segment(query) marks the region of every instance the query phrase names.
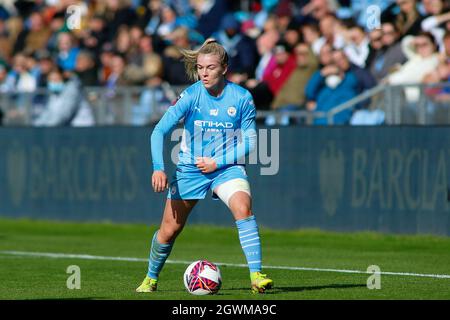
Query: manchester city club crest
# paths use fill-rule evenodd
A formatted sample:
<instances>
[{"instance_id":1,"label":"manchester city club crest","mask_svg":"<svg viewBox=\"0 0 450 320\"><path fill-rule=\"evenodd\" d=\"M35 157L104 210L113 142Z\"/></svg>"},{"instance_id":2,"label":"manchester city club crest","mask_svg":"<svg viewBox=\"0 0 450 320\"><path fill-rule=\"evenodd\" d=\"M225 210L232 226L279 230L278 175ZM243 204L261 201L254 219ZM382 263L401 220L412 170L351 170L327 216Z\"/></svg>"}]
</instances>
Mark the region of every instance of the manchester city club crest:
<instances>
[{"instance_id":1,"label":"manchester city club crest","mask_svg":"<svg viewBox=\"0 0 450 320\"><path fill-rule=\"evenodd\" d=\"M232 117L234 117L236 114L236 108L234 106L230 106L227 110L228 115Z\"/></svg>"},{"instance_id":2,"label":"manchester city club crest","mask_svg":"<svg viewBox=\"0 0 450 320\"><path fill-rule=\"evenodd\" d=\"M319 162L320 191L322 196L323 206L328 216L334 216L336 212L343 194L344 188L345 166L344 155L342 151L338 149L335 142L329 142L325 149L321 152Z\"/></svg>"},{"instance_id":3,"label":"manchester city club crest","mask_svg":"<svg viewBox=\"0 0 450 320\"><path fill-rule=\"evenodd\" d=\"M15 206L20 206L25 195L27 186L27 175L26 171L27 167L26 162L26 151L24 147L18 142L14 142L8 150L6 154L6 161L7 167L6 176L7 178L5 182L9 187L10 194L10 198Z\"/></svg>"}]
</instances>

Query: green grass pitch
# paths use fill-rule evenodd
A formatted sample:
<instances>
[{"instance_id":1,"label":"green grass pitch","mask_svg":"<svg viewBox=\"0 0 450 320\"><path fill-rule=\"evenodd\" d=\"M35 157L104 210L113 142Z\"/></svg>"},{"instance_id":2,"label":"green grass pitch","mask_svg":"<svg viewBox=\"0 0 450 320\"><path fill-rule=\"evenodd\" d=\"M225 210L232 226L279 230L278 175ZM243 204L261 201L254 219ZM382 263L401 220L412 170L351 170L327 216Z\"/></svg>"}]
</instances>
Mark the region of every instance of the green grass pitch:
<instances>
[{"instance_id":1,"label":"green grass pitch","mask_svg":"<svg viewBox=\"0 0 450 320\"><path fill-rule=\"evenodd\" d=\"M232 227L222 227L187 225L177 240L169 260L173 262L203 259L226 264L221 266L223 285L218 295L197 297L185 292L182 279L187 263L167 263L160 276L158 292L149 294L139 294L134 291L146 274L147 264L143 259L147 258L151 236L157 227L137 224L82 223L0 219L0 299L154 299L158 300L217 299L225 300L234 299L291 299L450 299L450 278L424 277L414 275L383 274L383 272L441 275L450 275L450 238L431 236L404 236L369 233L337 233L312 230L283 231L260 228L262 238L264 271L274 279L275 288L265 295L250 294L248 269L239 265L245 264L245 259L238 241L237 230ZM95 256L140 258L136 261L102 260L90 260L77 257L63 257L55 258L40 256L12 255L10 251L91 255ZM381 270L381 289L368 290L366 281L371 274L361 273L347 273L342 270L357 270L366 271L369 265L378 265ZM69 265L78 265L81 271L81 289L67 289L66 282L70 275L66 271ZM278 268L272 266L335 269L339 271L301 270Z\"/></svg>"}]
</instances>

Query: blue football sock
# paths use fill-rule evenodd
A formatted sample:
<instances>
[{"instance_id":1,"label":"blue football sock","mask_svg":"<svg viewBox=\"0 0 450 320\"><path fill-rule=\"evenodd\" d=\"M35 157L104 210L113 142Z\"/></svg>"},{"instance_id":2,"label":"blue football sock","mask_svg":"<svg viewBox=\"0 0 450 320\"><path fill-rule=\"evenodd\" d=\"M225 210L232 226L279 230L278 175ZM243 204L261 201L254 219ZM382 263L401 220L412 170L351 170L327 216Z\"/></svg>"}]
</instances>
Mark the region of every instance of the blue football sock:
<instances>
[{"instance_id":1,"label":"blue football sock","mask_svg":"<svg viewBox=\"0 0 450 320\"><path fill-rule=\"evenodd\" d=\"M150 253L149 257L148 272L147 274L150 278L157 279L162 268L173 247L173 243L163 244L159 243L157 239L157 235L159 230L157 230L154 235L152 241Z\"/></svg>"},{"instance_id":2,"label":"blue football sock","mask_svg":"<svg viewBox=\"0 0 450 320\"><path fill-rule=\"evenodd\" d=\"M260 272L262 263L261 260L262 255L261 252L261 245L258 228L255 216L253 215L250 217L236 221L237 226L239 235L240 243L246 257L250 272Z\"/></svg>"}]
</instances>

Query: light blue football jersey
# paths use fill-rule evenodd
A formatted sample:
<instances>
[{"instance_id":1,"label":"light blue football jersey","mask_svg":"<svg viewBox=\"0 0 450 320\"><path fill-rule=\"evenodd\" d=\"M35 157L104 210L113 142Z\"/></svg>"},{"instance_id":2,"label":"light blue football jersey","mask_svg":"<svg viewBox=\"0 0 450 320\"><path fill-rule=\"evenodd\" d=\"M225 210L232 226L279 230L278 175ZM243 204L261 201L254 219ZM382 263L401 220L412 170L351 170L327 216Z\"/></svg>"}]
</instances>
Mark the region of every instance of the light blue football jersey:
<instances>
[{"instance_id":1,"label":"light blue football jersey","mask_svg":"<svg viewBox=\"0 0 450 320\"><path fill-rule=\"evenodd\" d=\"M256 112L252 96L248 90L227 80L222 94L218 97L210 95L202 82L198 81L183 91L176 103L168 109L153 131L151 138L151 151L154 170L164 170L163 149L164 136L168 133L184 118L184 130L179 155L179 161L177 165L195 166L197 157L210 157L215 159L219 168L236 163L240 159L252 151L256 142L256 129L255 120Z\"/></svg>"}]
</instances>

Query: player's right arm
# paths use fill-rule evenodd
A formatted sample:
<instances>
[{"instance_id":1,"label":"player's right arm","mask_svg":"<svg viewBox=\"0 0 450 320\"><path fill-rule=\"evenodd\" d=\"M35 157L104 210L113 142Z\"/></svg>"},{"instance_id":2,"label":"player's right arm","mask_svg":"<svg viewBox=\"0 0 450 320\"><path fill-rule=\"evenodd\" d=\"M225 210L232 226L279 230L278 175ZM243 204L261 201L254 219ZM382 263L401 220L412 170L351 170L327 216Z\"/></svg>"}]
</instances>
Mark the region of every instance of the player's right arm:
<instances>
[{"instance_id":1,"label":"player's right arm","mask_svg":"<svg viewBox=\"0 0 450 320\"><path fill-rule=\"evenodd\" d=\"M189 95L185 91L180 96L180 97L176 103L168 109L164 115L155 127L151 136L151 152L153 165L152 186L155 192L162 192L168 188L168 181L167 176L164 170L163 148L164 136L171 131L186 114L189 109L191 104Z\"/></svg>"}]
</instances>

